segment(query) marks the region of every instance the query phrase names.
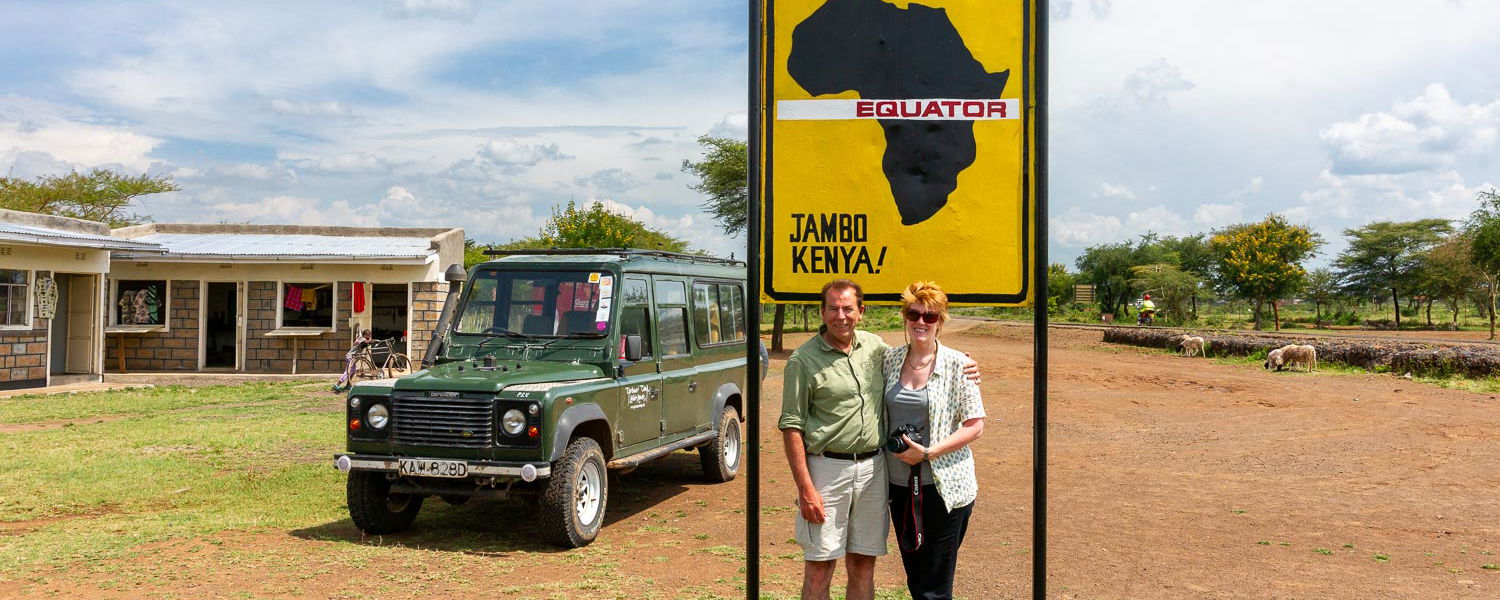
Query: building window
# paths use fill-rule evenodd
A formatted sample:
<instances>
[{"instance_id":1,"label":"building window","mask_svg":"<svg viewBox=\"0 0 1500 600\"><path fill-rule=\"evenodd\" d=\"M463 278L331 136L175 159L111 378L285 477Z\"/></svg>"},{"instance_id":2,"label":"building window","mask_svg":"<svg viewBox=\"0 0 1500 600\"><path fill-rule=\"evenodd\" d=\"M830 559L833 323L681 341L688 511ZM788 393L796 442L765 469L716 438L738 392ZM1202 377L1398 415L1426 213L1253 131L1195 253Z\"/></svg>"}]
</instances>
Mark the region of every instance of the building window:
<instances>
[{"instance_id":1,"label":"building window","mask_svg":"<svg viewBox=\"0 0 1500 600\"><path fill-rule=\"evenodd\" d=\"M31 329L31 324L28 319L29 305L29 272L22 270L0 269L0 328L15 329Z\"/></svg>"},{"instance_id":2,"label":"building window","mask_svg":"<svg viewBox=\"0 0 1500 600\"><path fill-rule=\"evenodd\" d=\"M167 280L119 280L114 282L114 290L111 311L113 325L150 325L163 326L168 323L168 311L169 303Z\"/></svg>"},{"instance_id":3,"label":"building window","mask_svg":"<svg viewBox=\"0 0 1500 600\"><path fill-rule=\"evenodd\" d=\"M335 329L334 308L335 288L333 283L297 283L287 282L282 284L280 299L280 312L281 318L280 327L306 327Z\"/></svg>"}]
</instances>

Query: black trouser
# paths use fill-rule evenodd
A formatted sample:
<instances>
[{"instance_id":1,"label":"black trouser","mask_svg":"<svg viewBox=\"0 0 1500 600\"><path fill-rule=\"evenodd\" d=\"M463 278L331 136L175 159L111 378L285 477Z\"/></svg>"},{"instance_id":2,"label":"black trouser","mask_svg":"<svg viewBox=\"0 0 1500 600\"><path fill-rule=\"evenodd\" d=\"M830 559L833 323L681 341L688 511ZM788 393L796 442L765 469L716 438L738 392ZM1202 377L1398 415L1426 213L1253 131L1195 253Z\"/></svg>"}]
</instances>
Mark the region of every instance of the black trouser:
<instances>
[{"instance_id":1,"label":"black trouser","mask_svg":"<svg viewBox=\"0 0 1500 600\"><path fill-rule=\"evenodd\" d=\"M913 553L902 550L901 556L908 582L908 590L914 600L946 600L952 598L953 579L957 561L957 551L963 540L974 503L948 511L934 484L922 486L922 525L924 536L923 545ZM898 547L909 546L914 538L909 529L911 520L908 514L912 501L908 487L890 484L890 504L894 531L902 540Z\"/></svg>"}]
</instances>

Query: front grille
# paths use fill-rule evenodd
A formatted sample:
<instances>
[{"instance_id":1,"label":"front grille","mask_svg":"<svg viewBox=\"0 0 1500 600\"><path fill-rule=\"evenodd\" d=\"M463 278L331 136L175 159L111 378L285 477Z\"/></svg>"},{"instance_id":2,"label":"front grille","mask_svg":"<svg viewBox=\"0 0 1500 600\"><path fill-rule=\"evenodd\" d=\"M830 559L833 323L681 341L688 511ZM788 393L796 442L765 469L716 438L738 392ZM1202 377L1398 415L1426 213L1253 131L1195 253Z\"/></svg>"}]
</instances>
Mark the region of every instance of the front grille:
<instances>
[{"instance_id":1,"label":"front grille","mask_svg":"<svg viewBox=\"0 0 1500 600\"><path fill-rule=\"evenodd\" d=\"M494 396L482 397L468 394L458 397L429 397L423 393L395 394L392 399L392 421L395 443L402 444L470 448L483 448L493 445L495 426Z\"/></svg>"}]
</instances>

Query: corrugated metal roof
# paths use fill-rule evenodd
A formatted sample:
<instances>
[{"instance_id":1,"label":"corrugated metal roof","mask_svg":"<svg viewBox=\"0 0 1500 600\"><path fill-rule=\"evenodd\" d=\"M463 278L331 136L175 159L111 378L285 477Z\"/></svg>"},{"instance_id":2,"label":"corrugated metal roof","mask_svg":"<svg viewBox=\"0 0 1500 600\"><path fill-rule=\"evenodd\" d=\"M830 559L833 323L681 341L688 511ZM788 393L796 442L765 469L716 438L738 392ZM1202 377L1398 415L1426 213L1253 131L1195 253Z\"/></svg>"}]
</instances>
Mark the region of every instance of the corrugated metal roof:
<instances>
[{"instance_id":1,"label":"corrugated metal roof","mask_svg":"<svg viewBox=\"0 0 1500 600\"><path fill-rule=\"evenodd\" d=\"M153 254L158 253L163 249L154 243L43 227L6 222L0 221L0 241L4 241L53 246L79 247L108 250L135 251Z\"/></svg>"},{"instance_id":2,"label":"corrugated metal roof","mask_svg":"<svg viewBox=\"0 0 1500 600\"><path fill-rule=\"evenodd\" d=\"M360 261L407 259L425 260L436 254L431 237L365 237L318 235L221 233L153 233L133 239L161 245L168 253L163 257L285 260L329 260L334 259Z\"/></svg>"}]
</instances>

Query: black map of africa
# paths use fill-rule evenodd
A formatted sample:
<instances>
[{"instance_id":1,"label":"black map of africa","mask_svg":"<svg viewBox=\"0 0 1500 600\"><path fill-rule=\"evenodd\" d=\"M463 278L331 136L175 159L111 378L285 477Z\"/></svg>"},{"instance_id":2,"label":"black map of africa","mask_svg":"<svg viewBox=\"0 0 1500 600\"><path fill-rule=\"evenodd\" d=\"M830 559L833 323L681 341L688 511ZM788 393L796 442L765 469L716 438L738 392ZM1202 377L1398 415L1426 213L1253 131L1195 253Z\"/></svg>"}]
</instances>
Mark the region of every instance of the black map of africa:
<instances>
[{"instance_id":1,"label":"black map of africa","mask_svg":"<svg viewBox=\"0 0 1500 600\"><path fill-rule=\"evenodd\" d=\"M1009 70L989 74L973 56L944 10L914 4L905 9L877 0L829 0L794 29L787 71L797 83L814 96L855 90L865 99L999 99L1007 81ZM958 174L975 161L976 147L972 121L879 119L887 144L881 164L905 226L923 222L941 210L956 187Z\"/></svg>"}]
</instances>

